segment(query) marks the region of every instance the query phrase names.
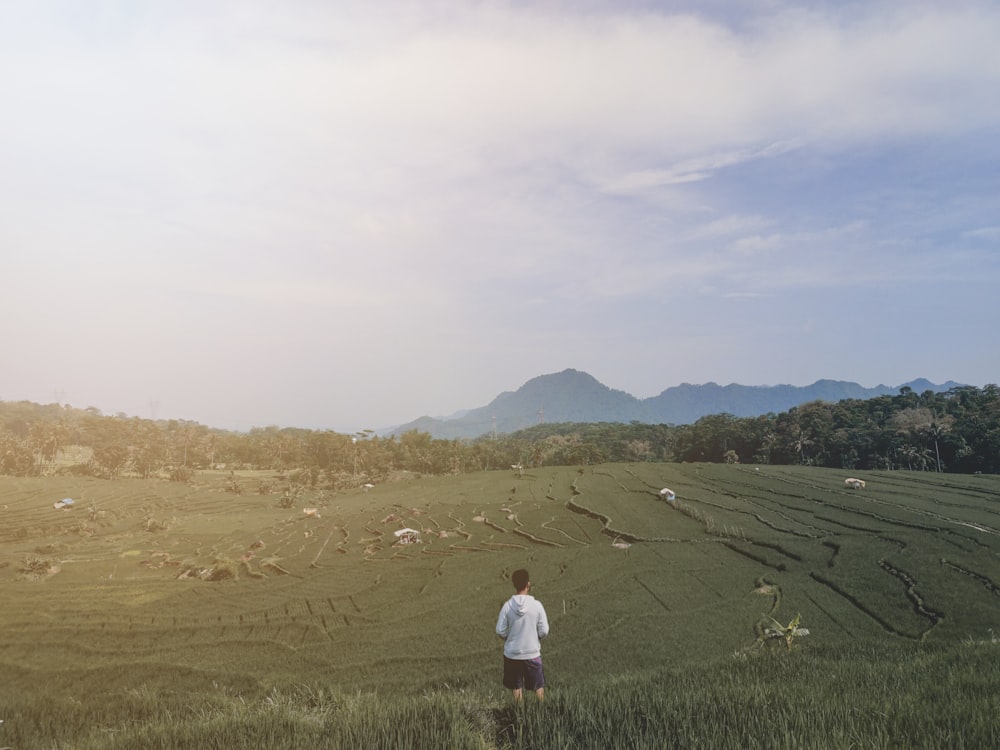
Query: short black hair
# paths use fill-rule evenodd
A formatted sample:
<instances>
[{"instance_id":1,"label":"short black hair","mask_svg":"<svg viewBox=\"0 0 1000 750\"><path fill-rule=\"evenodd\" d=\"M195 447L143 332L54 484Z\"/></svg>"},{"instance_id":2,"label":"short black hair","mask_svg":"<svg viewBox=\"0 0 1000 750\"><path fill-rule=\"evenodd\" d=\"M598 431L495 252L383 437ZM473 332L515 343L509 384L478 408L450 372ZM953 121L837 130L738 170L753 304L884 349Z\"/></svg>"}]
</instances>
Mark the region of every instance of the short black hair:
<instances>
[{"instance_id":1,"label":"short black hair","mask_svg":"<svg viewBox=\"0 0 1000 750\"><path fill-rule=\"evenodd\" d=\"M516 590L519 591L524 590L530 581L529 572L525 569L517 569L512 575L511 579Z\"/></svg>"}]
</instances>

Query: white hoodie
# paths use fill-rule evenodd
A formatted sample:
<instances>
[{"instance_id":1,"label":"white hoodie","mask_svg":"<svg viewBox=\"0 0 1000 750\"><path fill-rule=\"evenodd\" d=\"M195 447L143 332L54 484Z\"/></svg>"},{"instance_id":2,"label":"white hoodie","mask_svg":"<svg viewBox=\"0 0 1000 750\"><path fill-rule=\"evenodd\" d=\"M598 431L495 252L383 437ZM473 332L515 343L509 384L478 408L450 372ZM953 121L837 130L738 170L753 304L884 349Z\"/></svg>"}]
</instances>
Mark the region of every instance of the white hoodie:
<instances>
[{"instance_id":1,"label":"white hoodie","mask_svg":"<svg viewBox=\"0 0 1000 750\"><path fill-rule=\"evenodd\" d=\"M514 594L501 608L496 627L496 634L505 640L504 654L508 659L523 660L540 657L540 640L549 634L549 626L545 610L542 603L529 594Z\"/></svg>"}]
</instances>

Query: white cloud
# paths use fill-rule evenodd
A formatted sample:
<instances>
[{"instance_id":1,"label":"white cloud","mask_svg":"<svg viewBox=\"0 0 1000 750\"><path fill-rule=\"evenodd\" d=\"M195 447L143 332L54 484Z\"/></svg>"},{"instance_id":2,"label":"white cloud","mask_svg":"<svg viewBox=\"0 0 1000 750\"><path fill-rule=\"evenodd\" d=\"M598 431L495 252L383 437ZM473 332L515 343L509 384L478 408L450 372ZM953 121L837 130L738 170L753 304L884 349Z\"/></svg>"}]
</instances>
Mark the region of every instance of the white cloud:
<instances>
[{"instance_id":1,"label":"white cloud","mask_svg":"<svg viewBox=\"0 0 1000 750\"><path fill-rule=\"evenodd\" d=\"M762 148L746 149L716 153L680 161L666 169L650 169L633 172L613 179L602 187L608 193L639 194L660 187L701 181L711 178L717 171L758 159L782 155L793 149L791 143L774 143Z\"/></svg>"},{"instance_id":2,"label":"white cloud","mask_svg":"<svg viewBox=\"0 0 1000 750\"><path fill-rule=\"evenodd\" d=\"M773 226L774 220L770 218L758 215L731 215L698 224L688 230L685 236L685 240L714 240L727 238L736 235L745 236L749 233L762 231Z\"/></svg>"},{"instance_id":3,"label":"white cloud","mask_svg":"<svg viewBox=\"0 0 1000 750\"><path fill-rule=\"evenodd\" d=\"M989 241L995 241L1000 240L1000 227L996 226L989 227L984 227L964 232L963 235L970 238Z\"/></svg>"}]
</instances>

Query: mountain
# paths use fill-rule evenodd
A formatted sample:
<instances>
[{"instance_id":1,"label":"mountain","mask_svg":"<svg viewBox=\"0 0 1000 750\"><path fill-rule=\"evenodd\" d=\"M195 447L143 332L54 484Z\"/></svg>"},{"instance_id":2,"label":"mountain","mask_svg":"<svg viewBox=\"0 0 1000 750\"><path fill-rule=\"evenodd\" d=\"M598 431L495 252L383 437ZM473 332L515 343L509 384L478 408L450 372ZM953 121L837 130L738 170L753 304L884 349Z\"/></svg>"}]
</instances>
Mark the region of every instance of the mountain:
<instances>
[{"instance_id":1,"label":"mountain","mask_svg":"<svg viewBox=\"0 0 1000 750\"><path fill-rule=\"evenodd\" d=\"M866 399L886 395L896 395L905 386L919 394L927 390L946 391L961 384L950 381L938 386L923 378L893 387L882 385L869 388L847 381L820 380L808 386L777 385L771 386L719 385L713 382L701 385L684 384L666 389L655 397L639 399L623 391L611 389L586 373L567 368L562 372L535 377L513 392L503 392L485 406L456 413L455 418L439 419L425 416L404 425L383 431L384 435L398 435L414 429L440 439L475 438L492 432L509 433L532 426L540 422L639 422L657 424L690 424L709 414L728 413L740 418L786 411L795 406L815 400L834 402L846 399Z\"/></svg>"},{"instance_id":2,"label":"mountain","mask_svg":"<svg viewBox=\"0 0 1000 750\"><path fill-rule=\"evenodd\" d=\"M646 414L642 401L624 392L610 389L588 374L570 368L560 373L538 376L528 381L515 392L503 392L484 407L468 410L459 418L440 420L425 416L407 424L385 432L385 434L399 434L414 429L442 439L472 438L491 433L495 427L497 433L509 433L532 426L541 421L570 422L612 422L642 420Z\"/></svg>"},{"instance_id":3,"label":"mountain","mask_svg":"<svg viewBox=\"0 0 1000 750\"><path fill-rule=\"evenodd\" d=\"M752 417L772 412L780 413L800 404L816 400L835 402L846 399L868 399L885 395L897 395L903 386L891 387L884 385L866 388L852 382L828 380L820 380L808 386L800 387L789 385L761 386L747 386L736 384L721 386L712 382L702 385L683 384L666 390L657 396L646 400L653 421L657 423L688 424L708 414L728 413L738 417ZM947 390L955 384L950 382L941 387L924 380L918 380L908 384L917 394L927 390Z\"/></svg>"}]
</instances>

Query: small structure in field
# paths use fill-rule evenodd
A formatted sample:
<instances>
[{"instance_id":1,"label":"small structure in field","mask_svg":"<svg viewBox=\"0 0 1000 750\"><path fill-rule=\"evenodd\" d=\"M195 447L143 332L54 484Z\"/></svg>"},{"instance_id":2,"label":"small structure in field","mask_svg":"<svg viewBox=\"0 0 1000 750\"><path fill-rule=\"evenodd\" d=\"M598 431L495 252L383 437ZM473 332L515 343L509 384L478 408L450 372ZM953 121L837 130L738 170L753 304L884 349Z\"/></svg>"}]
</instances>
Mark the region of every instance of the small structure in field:
<instances>
[{"instance_id":1,"label":"small structure in field","mask_svg":"<svg viewBox=\"0 0 1000 750\"><path fill-rule=\"evenodd\" d=\"M74 500L70 498L64 498L64 499L55 503L53 507L57 509L71 508L74 504Z\"/></svg>"},{"instance_id":2,"label":"small structure in field","mask_svg":"<svg viewBox=\"0 0 1000 750\"><path fill-rule=\"evenodd\" d=\"M319 517L318 508L303 508L303 513L308 517Z\"/></svg>"},{"instance_id":3,"label":"small structure in field","mask_svg":"<svg viewBox=\"0 0 1000 750\"><path fill-rule=\"evenodd\" d=\"M393 532L396 539L395 544L402 545L421 543L420 531L407 527Z\"/></svg>"},{"instance_id":4,"label":"small structure in field","mask_svg":"<svg viewBox=\"0 0 1000 750\"><path fill-rule=\"evenodd\" d=\"M672 489L666 488L661 489L659 495L660 493L661 498L669 502L674 502L676 499L676 494Z\"/></svg>"}]
</instances>

